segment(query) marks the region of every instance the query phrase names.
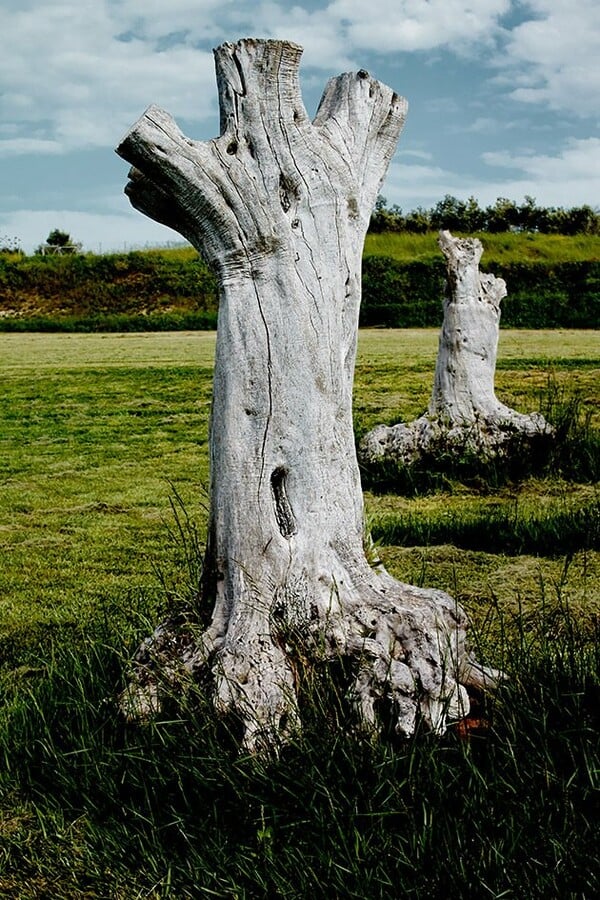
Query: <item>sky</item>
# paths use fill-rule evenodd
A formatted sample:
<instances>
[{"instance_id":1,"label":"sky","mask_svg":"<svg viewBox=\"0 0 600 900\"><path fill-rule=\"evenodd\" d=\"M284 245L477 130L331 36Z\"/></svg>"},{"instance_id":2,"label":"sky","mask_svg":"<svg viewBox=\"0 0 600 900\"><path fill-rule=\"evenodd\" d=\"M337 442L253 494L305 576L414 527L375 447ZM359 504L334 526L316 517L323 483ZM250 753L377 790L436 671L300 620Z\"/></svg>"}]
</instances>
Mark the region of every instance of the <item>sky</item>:
<instances>
[{"instance_id":1,"label":"sky","mask_svg":"<svg viewBox=\"0 0 600 900\"><path fill-rule=\"evenodd\" d=\"M308 0L297 3L251 0L0 0L0 243L16 240L29 254L56 228L66 231L88 251L105 252L182 242L178 234L133 210L123 192L129 166L113 152L127 130L153 102L170 112L186 135L200 141L218 136L219 121L212 49L223 42L248 37L289 39L304 47L300 75L304 106L313 117L328 78L362 68L409 100L408 118L381 192L389 204L407 210L432 206L449 193L464 200L473 195L483 207L503 196L520 203L528 194L541 206L600 206L600 3L596 0Z\"/></svg>"}]
</instances>

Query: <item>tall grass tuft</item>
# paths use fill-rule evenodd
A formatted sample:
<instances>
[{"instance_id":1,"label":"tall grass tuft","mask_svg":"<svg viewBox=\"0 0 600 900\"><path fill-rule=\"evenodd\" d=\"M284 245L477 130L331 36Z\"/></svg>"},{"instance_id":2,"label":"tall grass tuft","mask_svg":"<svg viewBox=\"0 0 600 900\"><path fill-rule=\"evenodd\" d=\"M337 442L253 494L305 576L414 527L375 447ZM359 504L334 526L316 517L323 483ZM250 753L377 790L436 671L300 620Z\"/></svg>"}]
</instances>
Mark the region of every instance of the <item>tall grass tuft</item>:
<instances>
[{"instance_id":1,"label":"tall grass tuft","mask_svg":"<svg viewBox=\"0 0 600 900\"><path fill-rule=\"evenodd\" d=\"M592 409L585 406L583 397L579 391L562 388L550 377L545 390L540 395L540 410L544 416L555 428L555 439L551 445L548 466L549 473L573 481L593 483L600 480L600 432L592 426Z\"/></svg>"}]
</instances>

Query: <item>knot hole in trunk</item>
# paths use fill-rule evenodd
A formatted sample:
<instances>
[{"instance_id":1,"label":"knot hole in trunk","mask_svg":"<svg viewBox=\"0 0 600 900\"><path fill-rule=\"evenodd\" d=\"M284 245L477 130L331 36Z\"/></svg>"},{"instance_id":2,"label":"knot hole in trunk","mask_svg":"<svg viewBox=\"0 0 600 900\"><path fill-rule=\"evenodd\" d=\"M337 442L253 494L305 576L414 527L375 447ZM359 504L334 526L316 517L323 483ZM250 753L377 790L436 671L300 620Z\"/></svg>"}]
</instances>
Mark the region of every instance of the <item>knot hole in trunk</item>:
<instances>
[{"instance_id":1,"label":"knot hole in trunk","mask_svg":"<svg viewBox=\"0 0 600 900\"><path fill-rule=\"evenodd\" d=\"M275 515L279 529L282 535L286 539L297 533L297 529L294 515L288 499L286 490L287 470L283 467L278 467L271 473L271 485L274 501Z\"/></svg>"},{"instance_id":2,"label":"knot hole in trunk","mask_svg":"<svg viewBox=\"0 0 600 900\"><path fill-rule=\"evenodd\" d=\"M279 180L279 195L281 207L285 213L288 213L292 207L296 207L300 197L300 193L299 186L293 178L281 172Z\"/></svg>"}]
</instances>

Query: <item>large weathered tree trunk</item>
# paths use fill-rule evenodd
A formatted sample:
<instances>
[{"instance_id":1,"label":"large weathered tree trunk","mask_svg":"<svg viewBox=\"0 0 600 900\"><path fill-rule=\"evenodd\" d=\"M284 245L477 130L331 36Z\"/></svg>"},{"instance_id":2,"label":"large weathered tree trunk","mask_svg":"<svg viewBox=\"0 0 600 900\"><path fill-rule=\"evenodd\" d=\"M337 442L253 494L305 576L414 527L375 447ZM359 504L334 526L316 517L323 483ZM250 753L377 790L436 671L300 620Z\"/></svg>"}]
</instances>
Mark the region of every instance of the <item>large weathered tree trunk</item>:
<instances>
[{"instance_id":1,"label":"large weathered tree trunk","mask_svg":"<svg viewBox=\"0 0 600 900\"><path fill-rule=\"evenodd\" d=\"M494 384L498 345L501 300L506 296L506 284L502 279L478 271L483 249L481 242L474 238L454 238L449 231L440 231L438 242L447 262L448 292L444 302L444 315L439 344L432 395L427 413L411 423L375 427L361 442L361 459L368 463L381 458L388 458L410 463L437 450L453 451L460 455L466 450L487 457L524 451L530 442L551 433L551 428L539 413L522 414L504 405L496 398Z\"/></svg>"},{"instance_id":2,"label":"large weathered tree trunk","mask_svg":"<svg viewBox=\"0 0 600 900\"><path fill-rule=\"evenodd\" d=\"M138 209L182 232L216 268L221 283L211 433L211 508L201 605L214 604L212 619L199 640L168 626L158 630L139 655L137 677L130 700L135 708L156 703L155 666L181 663L192 673L208 669L214 674L214 696L219 710L237 712L244 722L246 745L251 748L293 726L296 720L296 650L316 659L349 655L356 660L355 702L363 720L374 725L379 698L392 699L399 732L410 734L419 712L434 729L469 709L464 684L484 678L465 650L465 617L449 596L396 583L383 569L373 569L365 558L362 496L353 437L351 404L360 297L361 254L369 216L405 118L406 102L362 71L330 80L313 123L302 106L297 77L301 48L288 42L247 40L215 50L221 117L221 137L203 144L187 140L166 113L152 106L125 137L117 152L134 165L126 192Z\"/></svg>"}]
</instances>

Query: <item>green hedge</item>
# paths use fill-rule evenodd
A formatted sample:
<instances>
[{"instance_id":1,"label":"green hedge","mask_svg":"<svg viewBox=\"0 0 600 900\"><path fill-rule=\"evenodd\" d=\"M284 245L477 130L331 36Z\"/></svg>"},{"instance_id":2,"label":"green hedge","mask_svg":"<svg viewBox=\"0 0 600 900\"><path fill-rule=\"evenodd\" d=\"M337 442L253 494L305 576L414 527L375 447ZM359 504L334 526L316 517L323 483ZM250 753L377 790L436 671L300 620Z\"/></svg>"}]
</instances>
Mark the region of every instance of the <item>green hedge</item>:
<instances>
[{"instance_id":1,"label":"green hedge","mask_svg":"<svg viewBox=\"0 0 600 900\"><path fill-rule=\"evenodd\" d=\"M502 325L506 327L547 328L559 327L596 328L600 327L600 262L591 260L582 262L544 263L498 263L491 266L494 274L507 280L508 295L502 305ZM445 290L445 265L443 261L404 263L382 256L370 256L363 259L363 299L360 322L364 326L409 327L440 326L442 319L442 300Z\"/></svg>"},{"instance_id":2,"label":"green hedge","mask_svg":"<svg viewBox=\"0 0 600 900\"><path fill-rule=\"evenodd\" d=\"M409 327L423 327L439 325L442 319L442 300L445 288L445 266L442 261L428 262L419 261L406 263L382 256L372 256L363 258L362 280L363 292L360 320L361 326Z\"/></svg>"},{"instance_id":3,"label":"green hedge","mask_svg":"<svg viewBox=\"0 0 600 900\"><path fill-rule=\"evenodd\" d=\"M83 317L71 316L40 316L0 318L0 332L18 333L29 332L83 333L102 332L122 333L127 332L188 331L215 330L217 326L217 311L207 312L159 313L150 315L134 314L122 314L87 316Z\"/></svg>"},{"instance_id":4,"label":"green hedge","mask_svg":"<svg viewBox=\"0 0 600 900\"><path fill-rule=\"evenodd\" d=\"M216 327L217 287L213 274L193 251L171 252L146 251L102 256L0 257L0 331L44 330L85 331L206 329ZM540 328L565 327L596 328L600 325L600 261L594 260L562 262L491 262L490 270L507 281L508 295L502 306L502 326ZM360 320L361 326L408 327L438 327L442 319L442 300L445 289L445 266L442 259L407 262L384 256L365 256L363 263L363 301Z\"/></svg>"},{"instance_id":5,"label":"green hedge","mask_svg":"<svg viewBox=\"0 0 600 900\"><path fill-rule=\"evenodd\" d=\"M600 328L600 262L596 261L564 262L553 265L538 263L511 263L494 266L494 274L504 278L507 284L508 294L502 305L502 321L505 326L532 328L570 327L575 328Z\"/></svg>"}]
</instances>

